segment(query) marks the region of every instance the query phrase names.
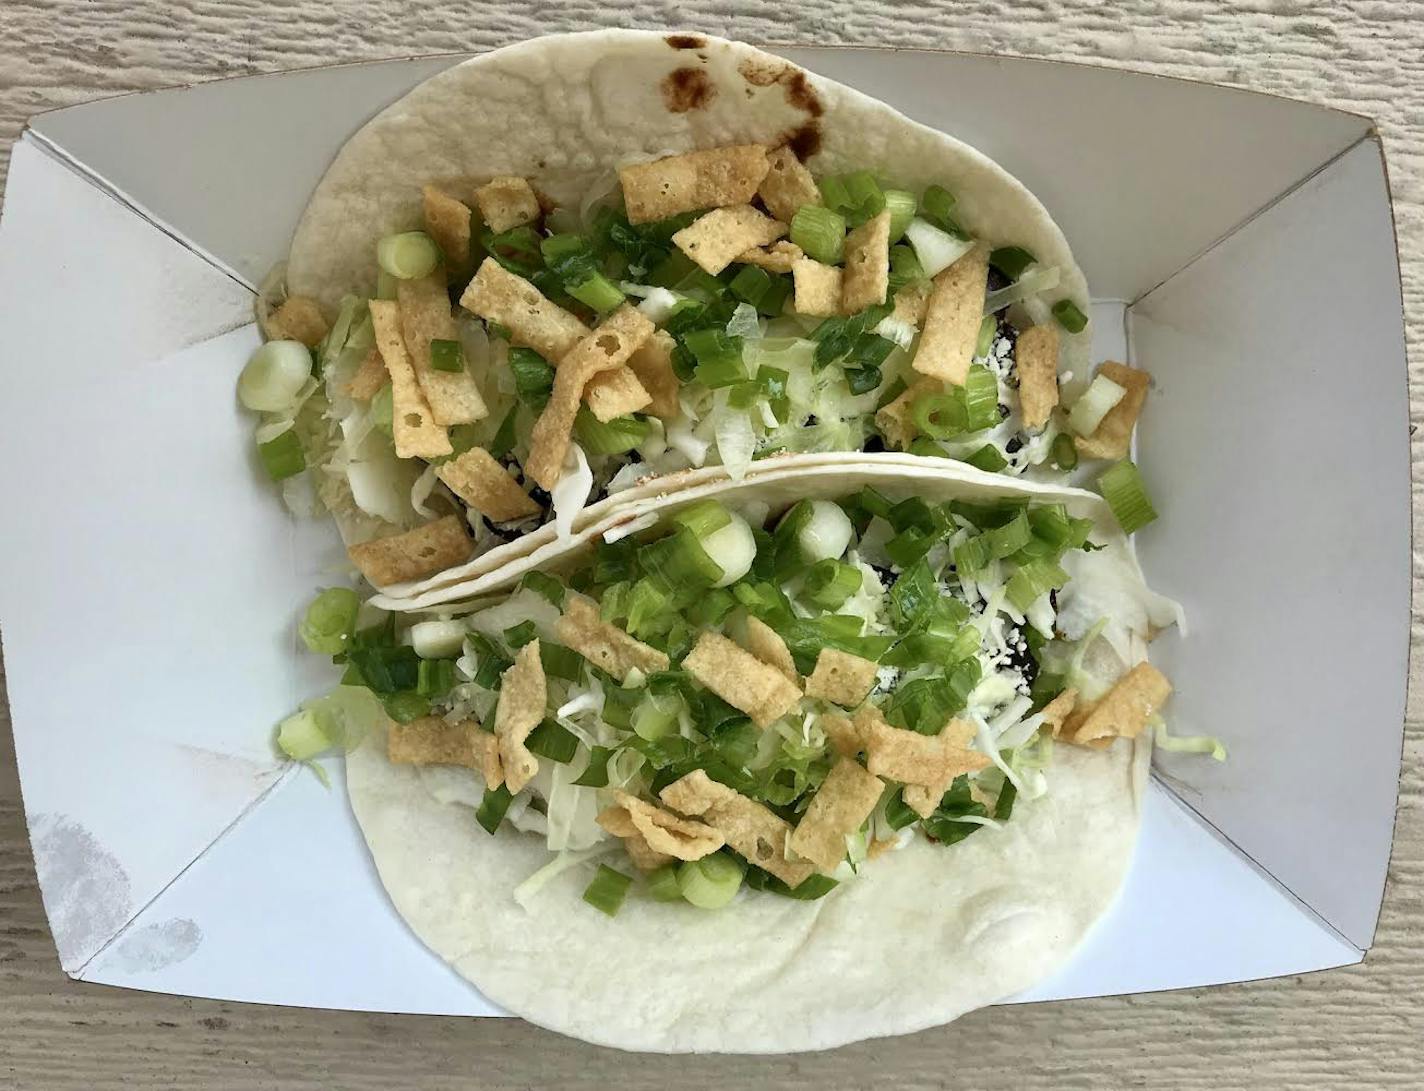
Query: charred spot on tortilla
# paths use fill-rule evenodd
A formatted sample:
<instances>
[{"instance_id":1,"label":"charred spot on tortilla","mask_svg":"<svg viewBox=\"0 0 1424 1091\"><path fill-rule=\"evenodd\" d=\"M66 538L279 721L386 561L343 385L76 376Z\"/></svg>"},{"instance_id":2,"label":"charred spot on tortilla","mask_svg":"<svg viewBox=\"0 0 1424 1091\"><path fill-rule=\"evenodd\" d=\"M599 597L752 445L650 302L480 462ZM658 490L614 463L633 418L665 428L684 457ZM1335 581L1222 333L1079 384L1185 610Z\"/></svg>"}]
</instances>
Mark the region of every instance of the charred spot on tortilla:
<instances>
[{"instance_id":1,"label":"charred spot on tortilla","mask_svg":"<svg viewBox=\"0 0 1424 1091\"><path fill-rule=\"evenodd\" d=\"M788 62L757 58L748 58L739 63L738 72L748 84L762 89L779 83L783 88L786 100L793 108L803 111L811 118L818 118L823 114L824 108L806 72Z\"/></svg>"},{"instance_id":2,"label":"charred spot on tortilla","mask_svg":"<svg viewBox=\"0 0 1424 1091\"><path fill-rule=\"evenodd\" d=\"M813 120L783 134L780 142L791 149L803 163L814 156L821 150L822 136L818 123Z\"/></svg>"},{"instance_id":3,"label":"charred spot on tortilla","mask_svg":"<svg viewBox=\"0 0 1424 1091\"><path fill-rule=\"evenodd\" d=\"M707 44L706 39L696 35L683 34L666 35L665 40L670 47L676 50L694 50L704 48Z\"/></svg>"},{"instance_id":4,"label":"charred spot on tortilla","mask_svg":"<svg viewBox=\"0 0 1424 1091\"><path fill-rule=\"evenodd\" d=\"M407 532L354 545L347 550L350 559L368 580L377 587L423 578L467 560L472 550L472 544L459 517L450 515Z\"/></svg>"},{"instance_id":5,"label":"charred spot on tortilla","mask_svg":"<svg viewBox=\"0 0 1424 1091\"><path fill-rule=\"evenodd\" d=\"M680 67L669 73L661 82L660 87L666 108L672 113L685 113L706 107L717 95L717 88L702 69L693 67Z\"/></svg>"}]
</instances>

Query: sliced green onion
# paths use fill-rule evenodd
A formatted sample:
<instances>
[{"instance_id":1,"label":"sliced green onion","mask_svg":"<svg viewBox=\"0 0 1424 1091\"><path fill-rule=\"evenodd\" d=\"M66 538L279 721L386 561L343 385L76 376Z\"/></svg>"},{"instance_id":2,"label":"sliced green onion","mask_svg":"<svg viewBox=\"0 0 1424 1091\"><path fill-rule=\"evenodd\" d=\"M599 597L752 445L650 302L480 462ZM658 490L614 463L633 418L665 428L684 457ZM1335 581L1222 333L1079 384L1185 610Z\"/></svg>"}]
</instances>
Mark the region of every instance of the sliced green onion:
<instances>
[{"instance_id":1,"label":"sliced green onion","mask_svg":"<svg viewBox=\"0 0 1424 1091\"><path fill-rule=\"evenodd\" d=\"M920 205L926 217L939 226L958 234L962 234L962 230L952 212L956 204L956 197L943 187L935 184L926 189L920 201Z\"/></svg>"},{"instance_id":2,"label":"sliced green onion","mask_svg":"<svg viewBox=\"0 0 1424 1091\"><path fill-rule=\"evenodd\" d=\"M309 605L299 626L299 635L308 649L319 654L336 655L346 651L353 634L360 601L355 591L347 588L329 588L319 593Z\"/></svg>"},{"instance_id":3,"label":"sliced green onion","mask_svg":"<svg viewBox=\"0 0 1424 1091\"><path fill-rule=\"evenodd\" d=\"M497 460L504 458L511 453L517 440L516 428L519 406L515 405L510 408L491 441L489 448L489 454Z\"/></svg>"},{"instance_id":4,"label":"sliced green onion","mask_svg":"<svg viewBox=\"0 0 1424 1091\"><path fill-rule=\"evenodd\" d=\"M1011 817L1017 795L1017 789L1013 781L1005 779L995 803L992 818L999 822L1007 821Z\"/></svg>"},{"instance_id":5,"label":"sliced green onion","mask_svg":"<svg viewBox=\"0 0 1424 1091\"><path fill-rule=\"evenodd\" d=\"M886 197L878 182L870 172L862 170L844 176L842 180L849 199L845 211L850 226L859 226L877 215L886 208Z\"/></svg>"},{"instance_id":6,"label":"sliced green onion","mask_svg":"<svg viewBox=\"0 0 1424 1091\"><path fill-rule=\"evenodd\" d=\"M709 910L722 908L731 902L742 884L745 866L735 857L726 852L716 852L697 860L686 861L677 868L677 881L682 897L692 905Z\"/></svg>"},{"instance_id":7,"label":"sliced green onion","mask_svg":"<svg viewBox=\"0 0 1424 1091\"><path fill-rule=\"evenodd\" d=\"M578 441L588 455L609 455L622 453L634 449L646 440L651 429L650 423L645 419L628 415L617 417L602 423L585 406L579 408L575 423L575 434Z\"/></svg>"},{"instance_id":8,"label":"sliced green onion","mask_svg":"<svg viewBox=\"0 0 1424 1091\"><path fill-rule=\"evenodd\" d=\"M492 835L497 831L512 801L513 797L507 787L502 785L497 788L486 788L475 816L479 825Z\"/></svg>"},{"instance_id":9,"label":"sliced green onion","mask_svg":"<svg viewBox=\"0 0 1424 1091\"><path fill-rule=\"evenodd\" d=\"M264 470L272 481L281 481L303 471L306 466L304 454L295 428L290 428L267 442L258 444L258 454Z\"/></svg>"},{"instance_id":10,"label":"sliced green onion","mask_svg":"<svg viewBox=\"0 0 1424 1091\"><path fill-rule=\"evenodd\" d=\"M846 370L844 374L850 394L857 395L868 393L876 389L883 381L883 374L879 366L871 365L856 369Z\"/></svg>"},{"instance_id":11,"label":"sliced green onion","mask_svg":"<svg viewBox=\"0 0 1424 1091\"><path fill-rule=\"evenodd\" d=\"M1045 559L1022 565L1009 580L1006 589L1006 598L1019 612L1024 612L1043 594L1063 587L1068 579L1067 573L1056 563Z\"/></svg>"},{"instance_id":12,"label":"sliced green onion","mask_svg":"<svg viewBox=\"0 0 1424 1091\"><path fill-rule=\"evenodd\" d=\"M677 868L669 864L654 871L645 877L647 892L653 900L661 902L681 901L682 895L677 879Z\"/></svg>"},{"instance_id":13,"label":"sliced green onion","mask_svg":"<svg viewBox=\"0 0 1424 1091\"><path fill-rule=\"evenodd\" d=\"M892 562L902 568L907 567L926 555L939 539L939 533L918 528L908 528L887 541L884 548Z\"/></svg>"},{"instance_id":14,"label":"sliced green onion","mask_svg":"<svg viewBox=\"0 0 1424 1091\"><path fill-rule=\"evenodd\" d=\"M1050 450L1051 459L1056 467L1065 472L1076 468L1078 461L1078 452L1072 436L1066 433L1060 433L1053 441Z\"/></svg>"},{"instance_id":15,"label":"sliced green onion","mask_svg":"<svg viewBox=\"0 0 1424 1091\"><path fill-rule=\"evenodd\" d=\"M1070 299L1063 299L1054 304L1051 309L1052 313L1062 327L1071 333L1079 333L1086 327L1088 320L1082 311Z\"/></svg>"},{"instance_id":16,"label":"sliced green onion","mask_svg":"<svg viewBox=\"0 0 1424 1091\"><path fill-rule=\"evenodd\" d=\"M614 752L613 748L595 746L591 750L588 764L583 774L571 783L577 786L592 787L606 787L608 783L608 763Z\"/></svg>"},{"instance_id":17,"label":"sliced green onion","mask_svg":"<svg viewBox=\"0 0 1424 1091\"><path fill-rule=\"evenodd\" d=\"M378 273L377 286L375 298L385 301L396 301L398 294L398 279L381 268Z\"/></svg>"},{"instance_id":18,"label":"sliced green onion","mask_svg":"<svg viewBox=\"0 0 1424 1091\"><path fill-rule=\"evenodd\" d=\"M702 538L730 524L733 518L730 512L720 502L708 499L696 502L670 515L669 521L686 528L698 537Z\"/></svg>"},{"instance_id":19,"label":"sliced green onion","mask_svg":"<svg viewBox=\"0 0 1424 1091\"><path fill-rule=\"evenodd\" d=\"M639 558L645 570L660 579L665 587L682 590L710 588L723 578L725 572L708 554L696 536L680 528L677 533L658 540L642 549Z\"/></svg>"},{"instance_id":20,"label":"sliced green onion","mask_svg":"<svg viewBox=\"0 0 1424 1091\"><path fill-rule=\"evenodd\" d=\"M419 696L434 700L438 700L446 696L454 686L455 678L455 660L448 659L422 659L418 666L418 677L416 691Z\"/></svg>"},{"instance_id":21,"label":"sliced green onion","mask_svg":"<svg viewBox=\"0 0 1424 1091\"><path fill-rule=\"evenodd\" d=\"M1033 531L1028 514L1021 510L1013 519L997 528L986 531L981 537L987 547L990 557L996 559L1007 558L1025 547L1033 537Z\"/></svg>"},{"instance_id":22,"label":"sliced green onion","mask_svg":"<svg viewBox=\"0 0 1424 1091\"><path fill-rule=\"evenodd\" d=\"M1008 461L998 449L990 444L985 444L970 454L964 457L963 461L970 465L987 472L999 472L1008 466Z\"/></svg>"},{"instance_id":23,"label":"sliced green onion","mask_svg":"<svg viewBox=\"0 0 1424 1091\"><path fill-rule=\"evenodd\" d=\"M987 367L974 363L969 369L963 387L966 416L966 430L971 432L983 430L997 425L1001 419L998 409L998 390L997 379Z\"/></svg>"},{"instance_id":24,"label":"sliced green onion","mask_svg":"<svg viewBox=\"0 0 1424 1091\"><path fill-rule=\"evenodd\" d=\"M997 330L997 321L995 315L989 314L982 319L977 338L974 356L977 359L987 358L991 350Z\"/></svg>"},{"instance_id":25,"label":"sliced green onion","mask_svg":"<svg viewBox=\"0 0 1424 1091\"><path fill-rule=\"evenodd\" d=\"M562 607L565 595L565 587L557 578L539 570L531 570L522 577L518 585L519 589L530 589L555 606Z\"/></svg>"},{"instance_id":26,"label":"sliced green onion","mask_svg":"<svg viewBox=\"0 0 1424 1091\"><path fill-rule=\"evenodd\" d=\"M825 176L818 184L824 205L833 211L843 209L849 206L851 202L851 197L843 179L838 176Z\"/></svg>"},{"instance_id":27,"label":"sliced green onion","mask_svg":"<svg viewBox=\"0 0 1424 1091\"><path fill-rule=\"evenodd\" d=\"M530 752L560 764L565 764L572 761L577 752L578 740L571 732L553 720L545 719L531 731L525 742L526 747Z\"/></svg>"},{"instance_id":28,"label":"sliced green onion","mask_svg":"<svg viewBox=\"0 0 1424 1091\"><path fill-rule=\"evenodd\" d=\"M973 243L961 234L944 230L924 218L917 217L906 227L905 238L913 248L927 276L933 277L952 265L973 248Z\"/></svg>"},{"instance_id":29,"label":"sliced green onion","mask_svg":"<svg viewBox=\"0 0 1424 1091\"><path fill-rule=\"evenodd\" d=\"M334 742L328 729L328 725L313 709L303 709L281 721L277 728L276 741L279 748L286 756L296 761L309 761L332 747Z\"/></svg>"},{"instance_id":30,"label":"sliced green onion","mask_svg":"<svg viewBox=\"0 0 1424 1091\"><path fill-rule=\"evenodd\" d=\"M537 628L532 620L526 620L504 630L502 635L506 644L516 650L533 641L538 635Z\"/></svg>"},{"instance_id":31,"label":"sliced green onion","mask_svg":"<svg viewBox=\"0 0 1424 1091\"><path fill-rule=\"evenodd\" d=\"M544 262L541 250L541 238L530 225L523 225L498 234L483 236L483 243L487 252L506 268L521 276L532 277L543 269Z\"/></svg>"},{"instance_id":32,"label":"sliced green onion","mask_svg":"<svg viewBox=\"0 0 1424 1091\"><path fill-rule=\"evenodd\" d=\"M503 672L512 665L502 650L483 634L471 633L465 638L474 650L477 666L473 682L486 689L495 689Z\"/></svg>"},{"instance_id":33,"label":"sliced green onion","mask_svg":"<svg viewBox=\"0 0 1424 1091\"><path fill-rule=\"evenodd\" d=\"M1011 246L993 250L989 257L989 263L1011 281L1016 280L1031 265L1035 264L1037 260L1032 253L1021 247Z\"/></svg>"},{"instance_id":34,"label":"sliced green onion","mask_svg":"<svg viewBox=\"0 0 1424 1091\"><path fill-rule=\"evenodd\" d=\"M950 439L966 430L968 419L962 396L956 393L925 394L911 403L911 414L917 429L934 439Z\"/></svg>"},{"instance_id":35,"label":"sliced green onion","mask_svg":"<svg viewBox=\"0 0 1424 1091\"><path fill-rule=\"evenodd\" d=\"M898 787L886 801L884 814L887 822L891 829L897 831L914 824L921 817L903 801L903 789Z\"/></svg>"},{"instance_id":36,"label":"sliced green onion","mask_svg":"<svg viewBox=\"0 0 1424 1091\"><path fill-rule=\"evenodd\" d=\"M547 675L553 677L576 682L581 679L584 661L582 656L574 650L552 642L541 640L540 647L541 662Z\"/></svg>"},{"instance_id":37,"label":"sliced green onion","mask_svg":"<svg viewBox=\"0 0 1424 1091\"><path fill-rule=\"evenodd\" d=\"M430 274L440 262L441 256L439 249L431 237L422 231L412 231L384 236L377 244L376 257L381 270L396 278L405 280L422 278Z\"/></svg>"},{"instance_id":38,"label":"sliced green onion","mask_svg":"<svg viewBox=\"0 0 1424 1091\"><path fill-rule=\"evenodd\" d=\"M383 695L382 703L388 715L398 723L408 723L430 714L430 700L414 690L408 690Z\"/></svg>"},{"instance_id":39,"label":"sliced green onion","mask_svg":"<svg viewBox=\"0 0 1424 1091\"><path fill-rule=\"evenodd\" d=\"M627 597L627 631L636 637L647 638L667 632L674 619L672 596L670 591L651 578L643 578L632 586Z\"/></svg>"},{"instance_id":40,"label":"sliced green onion","mask_svg":"<svg viewBox=\"0 0 1424 1091\"><path fill-rule=\"evenodd\" d=\"M1126 395L1126 389L1105 375L1099 374L1094 378L1089 386L1079 397L1069 412L1068 423L1073 432L1081 436L1090 436L1096 431L1103 419Z\"/></svg>"},{"instance_id":41,"label":"sliced green onion","mask_svg":"<svg viewBox=\"0 0 1424 1091\"><path fill-rule=\"evenodd\" d=\"M601 273L595 272L582 281L566 285L569 295L583 303L600 314L614 310L625 302L625 297L622 291Z\"/></svg>"},{"instance_id":42,"label":"sliced green onion","mask_svg":"<svg viewBox=\"0 0 1424 1091\"><path fill-rule=\"evenodd\" d=\"M822 874L813 874L794 888L790 887L786 883L760 868L753 867L748 870L746 881L749 888L768 892L798 900L816 900L826 895L838 885L838 881Z\"/></svg>"},{"instance_id":43,"label":"sliced green onion","mask_svg":"<svg viewBox=\"0 0 1424 1091\"><path fill-rule=\"evenodd\" d=\"M391 383L387 382L372 398L368 412L373 426L389 438L393 435L393 391Z\"/></svg>"},{"instance_id":44,"label":"sliced green onion","mask_svg":"<svg viewBox=\"0 0 1424 1091\"><path fill-rule=\"evenodd\" d=\"M1097 480L1098 491L1107 501L1124 533L1131 534L1154 521L1157 516L1138 469L1131 460L1123 460L1105 471Z\"/></svg>"},{"instance_id":45,"label":"sliced green onion","mask_svg":"<svg viewBox=\"0 0 1424 1091\"><path fill-rule=\"evenodd\" d=\"M555 234L540 240L539 247L544 265L563 282L568 283L581 281L597 271L598 262L588 243L582 236L575 234Z\"/></svg>"},{"instance_id":46,"label":"sliced green onion","mask_svg":"<svg viewBox=\"0 0 1424 1091\"><path fill-rule=\"evenodd\" d=\"M986 568L992 559L991 542L983 535L962 540L952 551L956 570L961 576L972 576Z\"/></svg>"},{"instance_id":47,"label":"sliced green onion","mask_svg":"<svg viewBox=\"0 0 1424 1091\"><path fill-rule=\"evenodd\" d=\"M456 340L432 339L430 343L430 366L437 371L458 373L465 369L463 350L460 342Z\"/></svg>"},{"instance_id":48,"label":"sliced green onion","mask_svg":"<svg viewBox=\"0 0 1424 1091\"><path fill-rule=\"evenodd\" d=\"M589 883L582 896L584 901L609 917L616 916L626 896L632 881L630 877L607 866L600 864L593 880Z\"/></svg>"},{"instance_id":49,"label":"sliced green onion","mask_svg":"<svg viewBox=\"0 0 1424 1091\"><path fill-rule=\"evenodd\" d=\"M518 397L536 412L542 411L550 395L554 379L554 369L541 355L532 349L512 346L508 351L508 362L513 376Z\"/></svg>"},{"instance_id":50,"label":"sliced green onion","mask_svg":"<svg viewBox=\"0 0 1424 1091\"><path fill-rule=\"evenodd\" d=\"M787 299L791 294L793 286L792 279L788 276L773 276L767 290L755 306L760 314L770 317L776 317L782 315L785 311Z\"/></svg>"},{"instance_id":51,"label":"sliced green onion","mask_svg":"<svg viewBox=\"0 0 1424 1091\"><path fill-rule=\"evenodd\" d=\"M730 291L737 298L755 307L759 305L771 287L772 277L767 271L752 265L745 265L737 272L728 285Z\"/></svg>"},{"instance_id":52,"label":"sliced green onion","mask_svg":"<svg viewBox=\"0 0 1424 1091\"><path fill-rule=\"evenodd\" d=\"M825 610L835 611L848 599L862 588L863 576L861 569L835 560L828 559L815 563L806 573L802 597L812 604Z\"/></svg>"},{"instance_id":53,"label":"sliced green onion","mask_svg":"<svg viewBox=\"0 0 1424 1091\"><path fill-rule=\"evenodd\" d=\"M912 246L900 244L891 247L889 255L890 266L889 279L889 294L892 298L899 290L909 285L926 279L925 271Z\"/></svg>"},{"instance_id":54,"label":"sliced green onion","mask_svg":"<svg viewBox=\"0 0 1424 1091\"><path fill-rule=\"evenodd\" d=\"M827 264L837 264L842 260L846 227L846 219L825 206L804 205L796 211L790 226L790 240L802 249L809 258Z\"/></svg>"},{"instance_id":55,"label":"sliced green onion","mask_svg":"<svg viewBox=\"0 0 1424 1091\"><path fill-rule=\"evenodd\" d=\"M889 240L893 245L903 236L905 229L916 214L917 204L915 196L908 191L895 189L884 189L883 194L886 208L890 211L890 235Z\"/></svg>"},{"instance_id":56,"label":"sliced green onion","mask_svg":"<svg viewBox=\"0 0 1424 1091\"><path fill-rule=\"evenodd\" d=\"M292 406L312 373L313 363L311 351L302 343L294 340L267 341L254 351L243 368L237 383L237 394L242 405L250 410L266 412L280 412Z\"/></svg>"},{"instance_id":57,"label":"sliced green onion","mask_svg":"<svg viewBox=\"0 0 1424 1091\"><path fill-rule=\"evenodd\" d=\"M720 329L698 329L684 335L683 343L696 359L695 377L709 388L725 387L750 380L752 376L744 361L741 338L730 336Z\"/></svg>"},{"instance_id":58,"label":"sliced green onion","mask_svg":"<svg viewBox=\"0 0 1424 1091\"><path fill-rule=\"evenodd\" d=\"M682 700L671 697L659 697L650 695L633 710L631 721L633 731L639 737L651 742L678 733L679 713L682 708Z\"/></svg>"}]
</instances>

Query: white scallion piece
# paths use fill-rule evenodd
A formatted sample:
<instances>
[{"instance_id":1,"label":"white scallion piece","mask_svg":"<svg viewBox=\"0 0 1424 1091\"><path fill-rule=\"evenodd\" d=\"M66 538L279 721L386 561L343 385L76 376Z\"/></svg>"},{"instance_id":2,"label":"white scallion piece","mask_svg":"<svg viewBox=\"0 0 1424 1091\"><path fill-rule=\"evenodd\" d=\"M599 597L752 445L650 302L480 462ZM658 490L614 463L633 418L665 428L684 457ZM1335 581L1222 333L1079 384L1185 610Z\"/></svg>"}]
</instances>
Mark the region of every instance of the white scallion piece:
<instances>
[{"instance_id":1,"label":"white scallion piece","mask_svg":"<svg viewBox=\"0 0 1424 1091\"><path fill-rule=\"evenodd\" d=\"M1103 419L1126 395L1125 388L1104 375L1098 375L1074 404L1069 414L1069 425L1073 432L1081 436L1088 436L1094 433Z\"/></svg>"},{"instance_id":2,"label":"white scallion piece","mask_svg":"<svg viewBox=\"0 0 1424 1091\"><path fill-rule=\"evenodd\" d=\"M254 352L241 372L237 387L239 401L250 410L265 412L280 412L290 407L297 399L311 375L312 357L306 346L293 339L266 342Z\"/></svg>"},{"instance_id":3,"label":"white scallion piece","mask_svg":"<svg viewBox=\"0 0 1424 1091\"><path fill-rule=\"evenodd\" d=\"M974 244L972 240L962 239L948 233L923 219L915 218L908 224L904 236L913 249L926 275L931 278L951 265L971 249Z\"/></svg>"}]
</instances>

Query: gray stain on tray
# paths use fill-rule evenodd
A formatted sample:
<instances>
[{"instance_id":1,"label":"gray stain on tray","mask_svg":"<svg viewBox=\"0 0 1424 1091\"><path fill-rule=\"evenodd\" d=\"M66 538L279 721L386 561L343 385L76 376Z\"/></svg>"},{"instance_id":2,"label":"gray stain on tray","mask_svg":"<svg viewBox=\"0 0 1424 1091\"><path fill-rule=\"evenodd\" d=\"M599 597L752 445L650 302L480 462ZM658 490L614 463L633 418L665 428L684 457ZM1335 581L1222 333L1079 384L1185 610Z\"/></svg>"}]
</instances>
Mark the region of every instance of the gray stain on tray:
<instances>
[{"instance_id":1,"label":"gray stain on tray","mask_svg":"<svg viewBox=\"0 0 1424 1091\"><path fill-rule=\"evenodd\" d=\"M109 853L86 827L63 815L39 814L32 823L33 841L37 874L62 966L67 970L77 969L120 929L131 917L131 894L129 878L117 859Z\"/></svg>"}]
</instances>

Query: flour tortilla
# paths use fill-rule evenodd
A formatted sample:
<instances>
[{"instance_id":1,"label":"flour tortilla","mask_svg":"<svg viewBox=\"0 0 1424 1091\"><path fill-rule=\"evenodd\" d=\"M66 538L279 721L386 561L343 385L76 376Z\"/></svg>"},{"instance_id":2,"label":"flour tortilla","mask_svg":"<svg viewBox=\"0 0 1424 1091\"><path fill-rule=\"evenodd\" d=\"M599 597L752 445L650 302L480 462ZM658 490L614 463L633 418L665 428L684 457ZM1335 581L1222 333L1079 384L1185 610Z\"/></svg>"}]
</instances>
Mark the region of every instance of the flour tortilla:
<instances>
[{"instance_id":1,"label":"flour tortilla","mask_svg":"<svg viewBox=\"0 0 1424 1091\"><path fill-rule=\"evenodd\" d=\"M1055 747L1047 797L1019 801L1011 821L947 848L919 842L870 862L865 875L813 903L750 895L726 910L710 913L632 896L612 921L579 900L595 864L581 864L550 883L524 909L512 898L515 887L550 859L541 837L505 832L490 838L474 823L470 808L480 798L474 773L451 771L469 781L462 791L436 795L419 771L389 764L379 734L348 757L348 791L387 893L417 935L493 1001L539 1024L598 1043L647 1051L777 1052L816 1049L932 1026L1025 989L1061 966L1116 896L1133 851L1149 742L1120 740L1105 752ZM1074 515L1094 517L1102 549L1082 556L1076 579L1092 579L1093 569L1140 585L1136 560L1100 497L1076 490L1028 486L951 463L938 468L920 464L850 463L835 467L783 467L737 484L714 482L625 505L541 565L552 572L579 564L602 534L619 532L709 495L736 507L757 500L777 510L803 497L841 498L869 484L896 500L912 494L934 501L1022 496L1065 504ZM430 593L447 612L484 606L538 561L532 560L489 578Z\"/></svg>"}]
</instances>

